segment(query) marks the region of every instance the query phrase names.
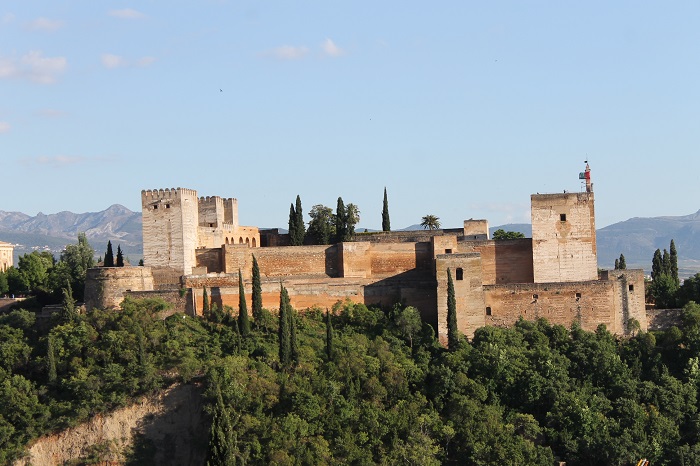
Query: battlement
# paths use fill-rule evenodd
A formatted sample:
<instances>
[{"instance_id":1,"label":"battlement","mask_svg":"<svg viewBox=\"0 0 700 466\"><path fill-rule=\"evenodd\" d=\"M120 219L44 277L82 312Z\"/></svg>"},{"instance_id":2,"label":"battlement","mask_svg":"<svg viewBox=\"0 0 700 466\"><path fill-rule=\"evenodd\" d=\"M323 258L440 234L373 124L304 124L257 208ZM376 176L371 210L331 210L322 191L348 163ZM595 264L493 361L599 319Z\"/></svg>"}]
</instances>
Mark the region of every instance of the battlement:
<instances>
[{"instance_id":1,"label":"battlement","mask_svg":"<svg viewBox=\"0 0 700 466\"><path fill-rule=\"evenodd\" d=\"M197 197L197 191L195 190L177 187L179 188L171 188L147 190L141 190L142 205L160 201L175 200L181 199L185 197Z\"/></svg>"}]
</instances>

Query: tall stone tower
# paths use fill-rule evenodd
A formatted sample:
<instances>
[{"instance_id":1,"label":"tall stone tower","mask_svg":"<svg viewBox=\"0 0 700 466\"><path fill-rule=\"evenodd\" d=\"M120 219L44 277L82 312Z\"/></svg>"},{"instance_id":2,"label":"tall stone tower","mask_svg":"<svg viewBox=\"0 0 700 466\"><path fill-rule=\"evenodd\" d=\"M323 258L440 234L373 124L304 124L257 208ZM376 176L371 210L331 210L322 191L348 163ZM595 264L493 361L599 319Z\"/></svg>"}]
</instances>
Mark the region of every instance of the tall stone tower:
<instances>
[{"instance_id":1,"label":"tall stone tower","mask_svg":"<svg viewBox=\"0 0 700 466\"><path fill-rule=\"evenodd\" d=\"M152 267L168 267L177 271L182 274L190 274L196 265L195 250L198 244L198 223L199 213L197 191L181 188L145 190L141 193L142 203L144 265Z\"/></svg>"},{"instance_id":2,"label":"tall stone tower","mask_svg":"<svg viewBox=\"0 0 700 466\"><path fill-rule=\"evenodd\" d=\"M566 282L596 280L598 276L594 203L594 196L590 179L590 170L587 165L584 177L586 181L586 192L555 194L537 194L531 196L531 209L533 252L534 283Z\"/></svg>"}]
</instances>

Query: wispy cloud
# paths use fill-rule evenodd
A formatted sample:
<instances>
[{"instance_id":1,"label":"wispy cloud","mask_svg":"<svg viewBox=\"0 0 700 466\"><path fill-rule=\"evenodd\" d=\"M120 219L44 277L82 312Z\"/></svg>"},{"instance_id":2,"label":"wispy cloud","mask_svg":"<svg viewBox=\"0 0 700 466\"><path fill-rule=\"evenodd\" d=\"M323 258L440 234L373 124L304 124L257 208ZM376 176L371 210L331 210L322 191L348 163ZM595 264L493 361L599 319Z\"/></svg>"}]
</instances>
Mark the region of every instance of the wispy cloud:
<instances>
[{"instance_id":1,"label":"wispy cloud","mask_svg":"<svg viewBox=\"0 0 700 466\"><path fill-rule=\"evenodd\" d=\"M110 16L122 19L130 19L128 20L137 19L142 19L146 17L146 15L136 10L129 8L124 9L116 10L110 10L109 13Z\"/></svg>"},{"instance_id":2,"label":"wispy cloud","mask_svg":"<svg viewBox=\"0 0 700 466\"><path fill-rule=\"evenodd\" d=\"M34 20L27 24L27 28L33 31L53 32L63 27L64 23L59 20L54 20L47 18L41 17Z\"/></svg>"},{"instance_id":3,"label":"wispy cloud","mask_svg":"<svg viewBox=\"0 0 700 466\"><path fill-rule=\"evenodd\" d=\"M6 122L0 121L0 134L6 133L10 131L10 124Z\"/></svg>"},{"instance_id":4,"label":"wispy cloud","mask_svg":"<svg viewBox=\"0 0 700 466\"><path fill-rule=\"evenodd\" d=\"M30 166L50 167L53 168L100 162L111 161L115 158L107 156L88 157L84 156L62 155L58 155L54 156L25 157L19 160L23 165Z\"/></svg>"},{"instance_id":5,"label":"wispy cloud","mask_svg":"<svg viewBox=\"0 0 700 466\"><path fill-rule=\"evenodd\" d=\"M309 50L306 46L295 46L285 45L273 49L263 53L262 56L269 56L281 60L296 60L304 58L308 54Z\"/></svg>"},{"instance_id":6,"label":"wispy cloud","mask_svg":"<svg viewBox=\"0 0 700 466\"><path fill-rule=\"evenodd\" d=\"M59 75L66 71L67 65L67 59L64 57L44 57L42 51L31 51L19 59L12 57L0 57L0 79L5 78L13 78L28 79L34 82L42 84L51 84L55 82Z\"/></svg>"},{"instance_id":7,"label":"wispy cloud","mask_svg":"<svg viewBox=\"0 0 700 466\"><path fill-rule=\"evenodd\" d=\"M339 47L329 38L328 38L323 42L322 47L323 52L326 56L333 57L338 57L344 54L344 50Z\"/></svg>"},{"instance_id":8,"label":"wispy cloud","mask_svg":"<svg viewBox=\"0 0 700 466\"><path fill-rule=\"evenodd\" d=\"M112 54L103 54L101 57L101 61L104 67L111 69L129 67L145 67L149 66L155 62L156 58L148 56L142 57L136 60L129 60L121 56Z\"/></svg>"}]
</instances>

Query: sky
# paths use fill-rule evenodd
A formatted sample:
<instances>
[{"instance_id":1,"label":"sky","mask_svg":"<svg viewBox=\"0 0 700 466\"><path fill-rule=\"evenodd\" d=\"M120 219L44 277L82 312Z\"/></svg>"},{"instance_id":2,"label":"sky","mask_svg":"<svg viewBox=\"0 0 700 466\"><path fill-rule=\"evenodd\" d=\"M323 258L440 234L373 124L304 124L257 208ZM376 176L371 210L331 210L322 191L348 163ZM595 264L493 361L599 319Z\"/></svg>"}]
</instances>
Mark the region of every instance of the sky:
<instances>
[{"instance_id":1,"label":"sky","mask_svg":"<svg viewBox=\"0 0 700 466\"><path fill-rule=\"evenodd\" d=\"M335 208L338 196L360 208L360 227L380 229L383 192L387 188L392 229L419 223L423 215L438 215L443 227L458 228L466 218L486 218L490 225L530 222L529 194L582 190L578 175L590 162L596 200L596 223L599 228L628 218L692 214L700 209L700 2L602 1L448 1L431 3L406 1L185 1L4 0L0 5L0 210L26 213L97 212L117 203L139 212L141 189L182 187L197 190L200 196L237 197L241 225L287 227L290 204L300 195L305 213L316 203Z\"/></svg>"}]
</instances>

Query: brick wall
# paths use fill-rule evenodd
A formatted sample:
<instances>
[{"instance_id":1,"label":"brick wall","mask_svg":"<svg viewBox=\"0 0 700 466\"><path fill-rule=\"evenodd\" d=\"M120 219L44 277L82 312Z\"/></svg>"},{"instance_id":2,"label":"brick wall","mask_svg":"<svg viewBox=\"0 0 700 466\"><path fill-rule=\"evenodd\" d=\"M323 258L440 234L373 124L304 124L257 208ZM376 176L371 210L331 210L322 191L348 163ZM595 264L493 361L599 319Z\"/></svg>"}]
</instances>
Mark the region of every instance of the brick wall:
<instances>
[{"instance_id":1,"label":"brick wall","mask_svg":"<svg viewBox=\"0 0 700 466\"><path fill-rule=\"evenodd\" d=\"M449 267L454 286L457 308L457 322L460 332L471 338L476 329L483 326L485 322L484 305L484 297L481 272L482 271L481 258L478 253L461 253L459 254L448 254L438 255L436 259L437 291L437 322L438 336L444 338L447 334L447 271Z\"/></svg>"},{"instance_id":2,"label":"brick wall","mask_svg":"<svg viewBox=\"0 0 700 466\"><path fill-rule=\"evenodd\" d=\"M459 241L458 252L479 252L481 256L483 284L533 283L532 248L532 239L527 239L475 241Z\"/></svg>"}]
</instances>

